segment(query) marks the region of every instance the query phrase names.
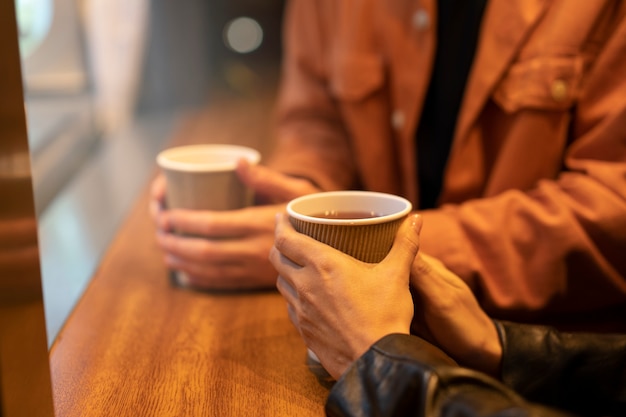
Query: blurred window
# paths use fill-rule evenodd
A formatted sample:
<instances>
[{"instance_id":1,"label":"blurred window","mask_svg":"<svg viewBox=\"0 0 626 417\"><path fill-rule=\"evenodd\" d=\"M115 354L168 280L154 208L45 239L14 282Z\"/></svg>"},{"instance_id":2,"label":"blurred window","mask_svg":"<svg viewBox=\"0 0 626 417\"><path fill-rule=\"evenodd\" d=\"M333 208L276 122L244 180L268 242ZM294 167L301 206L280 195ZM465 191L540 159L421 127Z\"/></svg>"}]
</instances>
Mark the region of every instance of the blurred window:
<instances>
[{"instance_id":1,"label":"blurred window","mask_svg":"<svg viewBox=\"0 0 626 417\"><path fill-rule=\"evenodd\" d=\"M95 128L92 91L84 51L84 38L76 0L16 0L16 6L22 64L25 103L37 212L41 213L77 170L93 148L98 136Z\"/></svg>"}]
</instances>

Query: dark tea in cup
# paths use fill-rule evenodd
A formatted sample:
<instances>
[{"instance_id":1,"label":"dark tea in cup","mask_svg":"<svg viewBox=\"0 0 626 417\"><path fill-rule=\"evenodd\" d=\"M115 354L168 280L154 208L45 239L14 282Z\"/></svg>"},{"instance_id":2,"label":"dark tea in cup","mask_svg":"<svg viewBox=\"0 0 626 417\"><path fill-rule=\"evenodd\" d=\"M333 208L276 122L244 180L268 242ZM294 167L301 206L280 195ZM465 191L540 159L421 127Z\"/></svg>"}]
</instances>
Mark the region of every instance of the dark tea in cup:
<instances>
[{"instance_id":1,"label":"dark tea in cup","mask_svg":"<svg viewBox=\"0 0 626 417\"><path fill-rule=\"evenodd\" d=\"M379 217L380 215L374 212L370 211L346 211L328 210L323 212L311 215L312 217L332 219L363 219Z\"/></svg>"}]
</instances>

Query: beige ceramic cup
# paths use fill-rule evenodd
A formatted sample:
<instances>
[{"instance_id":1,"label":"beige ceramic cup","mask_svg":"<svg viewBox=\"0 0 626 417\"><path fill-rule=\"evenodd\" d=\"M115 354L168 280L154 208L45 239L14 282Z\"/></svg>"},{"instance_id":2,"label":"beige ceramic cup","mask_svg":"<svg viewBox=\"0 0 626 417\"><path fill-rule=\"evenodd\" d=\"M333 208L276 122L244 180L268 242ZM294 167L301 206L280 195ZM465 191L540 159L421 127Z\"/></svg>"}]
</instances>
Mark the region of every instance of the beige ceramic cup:
<instances>
[{"instance_id":1,"label":"beige ceramic cup","mask_svg":"<svg viewBox=\"0 0 626 417\"><path fill-rule=\"evenodd\" d=\"M192 145L169 148L157 154L157 162L165 175L167 184L166 195L166 203L168 208L180 208L200 210L230 210L246 207L252 203L252 192L245 187L235 172L237 161L243 157L253 165L261 161L259 152L251 148L234 145L212 144L204 145Z\"/></svg>"},{"instance_id":2,"label":"beige ceramic cup","mask_svg":"<svg viewBox=\"0 0 626 417\"><path fill-rule=\"evenodd\" d=\"M312 194L297 198L288 203L287 210L290 220L296 230L364 262L377 263L383 260L390 250L400 225L412 209L411 202L401 197L389 194L363 191L339 191ZM310 363L319 365L319 360L313 351L307 349Z\"/></svg>"},{"instance_id":3,"label":"beige ceramic cup","mask_svg":"<svg viewBox=\"0 0 626 417\"><path fill-rule=\"evenodd\" d=\"M221 144L204 144L175 147L164 150L157 155L157 163L165 175L166 181L166 207L171 208L176 208L200 210L230 210L243 208L252 204L253 194L239 179L235 171L238 160L243 158L252 164L257 164L260 160L260 153L254 149L242 146ZM176 272L173 278L176 283L184 285L187 280L184 274Z\"/></svg>"}]
</instances>

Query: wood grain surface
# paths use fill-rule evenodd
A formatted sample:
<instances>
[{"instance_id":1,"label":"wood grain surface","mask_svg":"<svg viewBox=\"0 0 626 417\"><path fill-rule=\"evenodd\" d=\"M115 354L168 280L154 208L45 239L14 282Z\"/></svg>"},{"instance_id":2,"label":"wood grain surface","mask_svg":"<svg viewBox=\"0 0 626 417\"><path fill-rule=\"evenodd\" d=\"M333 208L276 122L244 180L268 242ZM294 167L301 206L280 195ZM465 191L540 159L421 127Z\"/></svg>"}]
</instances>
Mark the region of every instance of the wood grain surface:
<instances>
[{"instance_id":1,"label":"wood grain surface","mask_svg":"<svg viewBox=\"0 0 626 417\"><path fill-rule=\"evenodd\" d=\"M146 185L110 247L81 299L66 322L51 350L50 359L56 414L61 417L78 416L323 416L323 404L332 383L323 370L307 361L306 350L299 335L288 319L285 302L276 291L215 293L200 292L172 286L154 237L155 229L148 215L148 185ZM268 103L247 100L242 102L221 103L187 119L173 139L173 143L217 142L247 144L267 152L269 132Z\"/></svg>"}]
</instances>

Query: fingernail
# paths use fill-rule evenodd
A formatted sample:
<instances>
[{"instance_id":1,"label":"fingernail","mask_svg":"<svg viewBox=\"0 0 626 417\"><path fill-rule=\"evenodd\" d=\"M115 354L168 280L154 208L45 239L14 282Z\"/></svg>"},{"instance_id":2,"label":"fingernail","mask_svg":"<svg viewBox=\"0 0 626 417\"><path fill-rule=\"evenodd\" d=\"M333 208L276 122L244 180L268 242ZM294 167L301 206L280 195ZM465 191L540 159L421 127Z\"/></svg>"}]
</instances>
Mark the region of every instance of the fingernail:
<instances>
[{"instance_id":1,"label":"fingernail","mask_svg":"<svg viewBox=\"0 0 626 417\"><path fill-rule=\"evenodd\" d=\"M423 224L423 220L421 216L418 214L414 214L412 217L412 227L416 229L418 233L419 231L420 233Z\"/></svg>"}]
</instances>

